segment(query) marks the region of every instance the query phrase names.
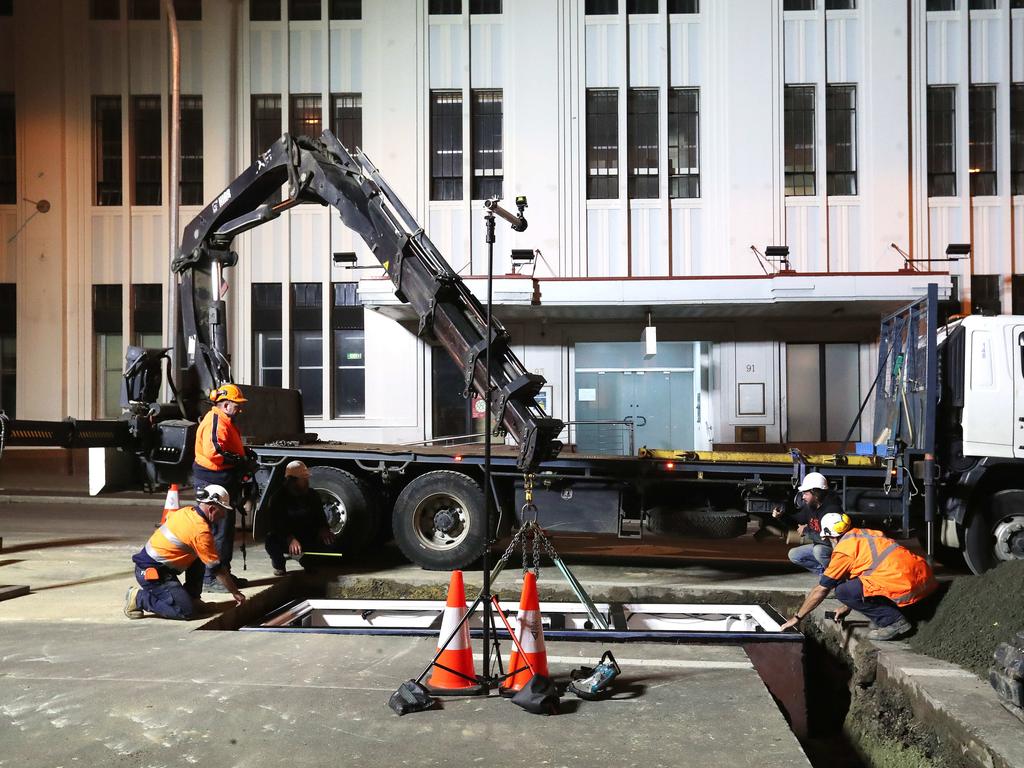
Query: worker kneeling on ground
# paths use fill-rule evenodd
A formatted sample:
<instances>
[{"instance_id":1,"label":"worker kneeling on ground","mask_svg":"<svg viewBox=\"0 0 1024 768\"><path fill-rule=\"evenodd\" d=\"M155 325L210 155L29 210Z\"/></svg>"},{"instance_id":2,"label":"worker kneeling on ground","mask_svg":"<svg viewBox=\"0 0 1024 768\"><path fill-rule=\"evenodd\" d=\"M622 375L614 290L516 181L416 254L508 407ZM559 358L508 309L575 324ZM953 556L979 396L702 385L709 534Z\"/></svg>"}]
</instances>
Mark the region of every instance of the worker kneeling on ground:
<instances>
[{"instance_id":1,"label":"worker kneeling on ground","mask_svg":"<svg viewBox=\"0 0 1024 768\"><path fill-rule=\"evenodd\" d=\"M867 634L871 640L894 640L909 633L913 626L900 610L932 594L937 587L932 570L926 561L875 530L851 527L850 519L844 514L829 513L822 518L822 536L834 543L830 562L816 587L809 593L800 609L781 629L787 629L797 624L835 589L835 596L844 606L836 612L836 622L854 609L872 620L875 628Z\"/></svg>"},{"instance_id":2,"label":"worker kneeling on ground","mask_svg":"<svg viewBox=\"0 0 1024 768\"><path fill-rule=\"evenodd\" d=\"M302 558L304 552L316 549L318 545L331 546L334 541L334 536L327 526L323 503L318 493L309 486L310 471L302 461L292 461L286 466L284 487L279 490L272 500L269 509L269 522L264 546L270 557L275 576L285 575L285 557L290 556L296 559ZM308 564L303 561L302 566L308 568Z\"/></svg>"},{"instance_id":3,"label":"worker kneeling on ground","mask_svg":"<svg viewBox=\"0 0 1024 768\"><path fill-rule=\"evenodd\" d=\"M843 514L841 499L830 487L826 477L817 471L806 474L798 489L801 495L801 505L796 512L786 514L780 507L773 510L773 516L779 518L784 516L797 523L797 532L811 541L810 543L792 548L788 553L790 561L819 576L823 573L831 558L833 547L831 542L821 536L821 519L830 513Z\"/></svg>"},{"instance_id":4,"label":"worker kneeling on ground","mask_svg":"<svg viewBox=\"0 0 1024 768\"><path fill-rule=\"evenodd\" d=\"M172 512L133 559L138 587L129 587L124 606L125 615L133 619L142 618L146 610L165 618L189 619L195 611L195 603L202 591L204 570L211 569L240 606L246 599L239 590L234 578L220 562L211 528L231 509L229 493L220 485L209 485L196 494L198 503ZM185 585L181 584L178 577L185 572Z\"/></svg>"}]
</instances>

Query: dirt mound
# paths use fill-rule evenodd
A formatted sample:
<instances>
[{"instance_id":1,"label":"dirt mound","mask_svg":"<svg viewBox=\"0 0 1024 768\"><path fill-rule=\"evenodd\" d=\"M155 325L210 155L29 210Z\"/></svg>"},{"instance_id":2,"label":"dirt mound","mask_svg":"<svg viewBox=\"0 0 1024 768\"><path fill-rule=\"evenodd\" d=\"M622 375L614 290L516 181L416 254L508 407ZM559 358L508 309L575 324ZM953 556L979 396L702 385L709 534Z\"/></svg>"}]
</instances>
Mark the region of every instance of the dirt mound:
<instances>
[{"instance_id":1,"label":"dirt mound","mask_svg":"<svg viewBox=\"0 0 1024 768\"><path fill-rule=\"evenodd\" d=\"M1010 640L1017 631L1024 629L1024 560L1004 563L983 575L958 578L941 598L932 617L926 621L920 620L918 631L909 642L916 651L960 665L987 679L987 671L992 662L992 654L998 643Z\"/></svg>"}]
</instances>

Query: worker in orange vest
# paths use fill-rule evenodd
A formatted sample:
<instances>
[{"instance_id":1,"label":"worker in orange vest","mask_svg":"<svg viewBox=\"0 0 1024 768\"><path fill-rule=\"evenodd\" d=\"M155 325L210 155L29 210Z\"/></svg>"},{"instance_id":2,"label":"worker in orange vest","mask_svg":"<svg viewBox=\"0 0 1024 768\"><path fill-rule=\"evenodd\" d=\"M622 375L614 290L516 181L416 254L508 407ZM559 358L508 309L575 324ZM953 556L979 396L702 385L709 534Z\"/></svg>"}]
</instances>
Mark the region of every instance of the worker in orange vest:
<instances>
[{"instance_id":1,"label":"worker in orange vest","mask_svg":"<svg viewBox=\"0 0 1024 768\"><path fill-rule=\"evenodd\" d=\"M849 516L830 512L821 519L822 535L833 542L833 552L828 565L817 586L809 593L800 609L781 629L787 629L796 625L824 600L834 588L836 597L844 606L836 612L836 621L840 621L850 610L855 610L872 620L874 627L867 635L871 640L895 640L912 631L912 625L901 610L932 594L938 588L931 568L925 560L887 537L880 531L852 527Z\"/></svg>"},{"instance_id":2,"label":"worker in orange vest","mask_svg":"<svg viewBox=\"0 0 1024 768\"><path fill-rule=\"evenodd\" d=\"M211 392L210 399L213 405L201 421L196 434L193 470L193 481L197 493L212 483L224 487L236 502L240 498L241 480L248 462L242 438L232 420L242 412L246 400L237 384L226 383ZM214 524L213 531L221 567L230 571L233 552L237 510L233 508ZM228 591L217 581L215 572L208 567L204 577L204 590L216 592ZM240 586L246 586L249 580L236 578Z\"/></svg>"},{"instance_id":3,"label":"worker in orange vest","mask_svg":"<svg viewBox=\"0 0 1024 768\"><path fill-rule=\"evenodd\" d=\"M197 494L197 504L172 511L165 522L155 531L145 545L133 558L138 586L129 588L125 598L124 613L130 619L142 618L145 610L166 618L187 619L194 615L196 601L201 593L204 566L213 570L225 590L231 593L240 606L245 600L230 572L220 563L211 528L231 508L230 497L226 489L218 485L209 485ZM184 587L178 578L183 572L185 577Z\"/></svg>"}]
</instances>

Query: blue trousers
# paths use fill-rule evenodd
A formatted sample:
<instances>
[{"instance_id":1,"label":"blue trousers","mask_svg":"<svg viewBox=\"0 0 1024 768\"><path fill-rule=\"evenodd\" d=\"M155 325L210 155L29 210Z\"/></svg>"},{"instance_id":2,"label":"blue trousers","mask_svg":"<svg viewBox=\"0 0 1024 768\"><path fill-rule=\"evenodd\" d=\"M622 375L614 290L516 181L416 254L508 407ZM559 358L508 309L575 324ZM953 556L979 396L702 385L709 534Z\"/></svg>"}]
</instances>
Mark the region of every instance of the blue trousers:
<instances>
[{"instance_id":1,"label":"blue trousers","mask_svg":"<svg viewBox=\"0 0 1024 768\"><path fill-rule=\"evenodd\" d=\"M233 506L232 510L226 513L225 517L210 526L220 560L223 567L230 571L230 567L233 554L236 520L236 512L234 506L238 503L240 495L240 483L236 471L232 470L217 472L193 465L193 484L197 493L208 485L215 484L222 485L230 494ZM211 585L216 579L214 573L207 569L205 573L205 581Z\"/></svg>"},{"instance_id":2,"label":"blue trousers","mask_svg":"<svg viewBox=\"0 0 1024 768\"><path fill-rule=\"evenodd\" d=\"M863 586L859 578L855 578L839 583L835 589L835 597L851 609L868 617L879 628L888 626L904 618L903 614L893 601L888 598L880 596L874 596L864 597Z\"/></svg>"},{"instance_id":3,"label":"blue trousers","mask_svg":"<svg viewBox=\"0 0 1024 768\"><path fill-rule=\"evenodd\" d=\"M185 582L184 587L176 576L168 575L157 581L146 581L144 569L136 565L135 570L135 577L141 588L137 601L140 608L165 618L182 620L190 618L194 612L194 601L201 595L204 564L197 559L185 574Z\"/></svg>"},{"instance_id":4,"label":"blue trousers","mask_svg":"<svg viewBox=\"0 0 1024 768\"><path fill-rule=\"evenodd\" d=\"M818 576L822 575L830 560L832 552L832 547L824 544L808 544L795 547L789 550L788 555L791 562L802 567Z\"/></svg>"}]
</instances>

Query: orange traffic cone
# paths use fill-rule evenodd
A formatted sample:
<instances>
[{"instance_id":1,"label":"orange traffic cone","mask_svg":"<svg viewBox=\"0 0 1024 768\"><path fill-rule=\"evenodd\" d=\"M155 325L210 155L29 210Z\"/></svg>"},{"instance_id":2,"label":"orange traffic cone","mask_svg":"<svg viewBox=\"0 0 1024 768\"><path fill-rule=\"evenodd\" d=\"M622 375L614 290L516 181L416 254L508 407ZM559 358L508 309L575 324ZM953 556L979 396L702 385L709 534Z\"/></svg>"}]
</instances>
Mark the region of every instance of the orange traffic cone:
<instances>
[{"instance_id":1,"label":"orange traffic cone","mask_svg":"<svg viewBox=\"0 0 1024 768\"><path fill-rule=\"evenodd\" d=\"M511 654L508 668L510 673L515 673L501 689L502 693L512 694L522 689L535 674L549 676L547 657L537 590L536 575L531 571L527 571L524 576L524 581L518 616L518 633L522 655L517 648Z\"/></svg>"},{"instance_id":2,"label":"orange traffic cone","mask_svg":"<svg viewBox=\"0 0 1024 768\"><path fill-rule=\"evenodd\" d=\"M160 521L160 525L164 524L169 514L174 511L180 508L179 493L179 487L177 483L172 483L169 488L165 501L162 516Z\"/></svg>"},{"instance_id":3,"label":"orange traffic cone","mask_svg":"<svg viewBox=\"0 0 1024 768\"><path fill-rule=\"evenodd\" d=\"M439 637L438 650L451 638L444 650L435 662L434 670L426 686L431 693L440 695L451 694L463 695L480 693L485 690L476 680L470 641L470 634L468 622L464 622L459 626L467 611L463 575L460 569L452 572L446 605Z\"/></svg>"}]
</instances>

